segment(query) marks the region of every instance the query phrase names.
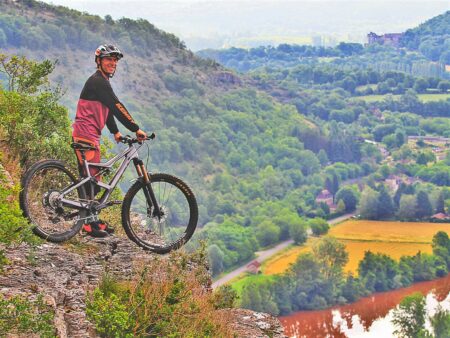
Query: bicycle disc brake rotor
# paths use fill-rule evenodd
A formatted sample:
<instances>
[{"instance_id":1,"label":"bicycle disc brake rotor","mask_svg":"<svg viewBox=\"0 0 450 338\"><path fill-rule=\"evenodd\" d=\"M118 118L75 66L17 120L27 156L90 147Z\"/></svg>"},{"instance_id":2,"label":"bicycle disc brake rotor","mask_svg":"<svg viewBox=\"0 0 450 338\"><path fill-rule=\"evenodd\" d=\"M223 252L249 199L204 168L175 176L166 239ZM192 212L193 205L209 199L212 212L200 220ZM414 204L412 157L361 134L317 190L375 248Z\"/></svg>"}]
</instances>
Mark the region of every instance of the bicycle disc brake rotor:
<instances>
[{"instance_id":1,"label":"bicycle disc brake rotor","mask_svg":"<svg viewBox=\"0 0 450 338\"><path fill-rule=\"evenodd\" d=\"M64 214L64 210L61 205L60 198L59 200L60 194L58 191L54 190L50 190L43 194L42 202L44 207L48 214L49 220L50 220L54 223L56 223L60 221L60 217L65 215Z\"/></svg>"},{"instance_id":2,"label":"bicycle disc brake rotor","mask_svg":"<svg viewBox=\"0 0 450 338\"><path fill-rule=\"evenodd\" d=\"M168 217L169 212L167 207L165 206L159 206L160 212L158 216L156 212L155 211L153 206L147 209L147 215L150 219L152 224L153 224L153 227L156 227L160 225L166 221Z\"/></svg>"}]
</instances>

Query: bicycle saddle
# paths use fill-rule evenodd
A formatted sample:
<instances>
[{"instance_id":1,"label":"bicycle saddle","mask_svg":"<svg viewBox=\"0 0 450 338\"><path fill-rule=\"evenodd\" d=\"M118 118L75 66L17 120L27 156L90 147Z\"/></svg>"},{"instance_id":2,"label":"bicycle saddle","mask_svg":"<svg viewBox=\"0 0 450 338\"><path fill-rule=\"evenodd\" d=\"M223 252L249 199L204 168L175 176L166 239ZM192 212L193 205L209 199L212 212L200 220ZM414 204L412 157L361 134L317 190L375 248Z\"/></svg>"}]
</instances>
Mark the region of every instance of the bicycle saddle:
<instances>
[{"instance_id":1,"label":"bicycle saddle","mask_svg":"<svg viewBox=\"0 0 450 338\"><path fill-rule=\"evenodd\" d=\"M72 142L71 145L72 148L76 150L96 150L96 147L94 147L88 144L76 142Z\"/></svg>"}]
</instances>

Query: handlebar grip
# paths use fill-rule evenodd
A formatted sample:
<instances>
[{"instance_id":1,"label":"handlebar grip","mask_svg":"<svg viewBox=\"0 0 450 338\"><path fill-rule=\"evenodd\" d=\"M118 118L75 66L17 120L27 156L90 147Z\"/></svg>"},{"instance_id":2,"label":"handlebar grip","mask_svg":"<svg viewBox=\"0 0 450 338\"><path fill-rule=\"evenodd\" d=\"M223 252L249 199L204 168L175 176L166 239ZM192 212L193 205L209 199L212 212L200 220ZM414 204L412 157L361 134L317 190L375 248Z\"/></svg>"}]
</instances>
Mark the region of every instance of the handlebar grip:
<instances>
[{"instance_id":1,"label":"handlebar grip","mask_svg":"<svg viewBox=\"0 0 450 338\"><path fill-rule=\"evenodd\" d=\"M124 136L120 136L119 141L123 143L140 143L143 141L136 138L134 138L128 135ZM152 140L156 138L156 134L153 132L143 140Z\"/></svg>"}]
</instances>

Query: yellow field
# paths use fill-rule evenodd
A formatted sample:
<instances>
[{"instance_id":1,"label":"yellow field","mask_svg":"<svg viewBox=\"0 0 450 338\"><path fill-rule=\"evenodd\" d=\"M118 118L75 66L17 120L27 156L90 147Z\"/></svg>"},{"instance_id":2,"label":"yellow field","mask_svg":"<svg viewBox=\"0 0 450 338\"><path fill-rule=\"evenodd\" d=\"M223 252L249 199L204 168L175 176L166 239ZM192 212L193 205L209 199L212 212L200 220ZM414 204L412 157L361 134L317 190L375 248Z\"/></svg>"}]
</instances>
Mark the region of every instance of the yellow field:
<instances>
[{"instance_id":1,"label":"yellow field","mask_svg":"<svg viewBox=\"0 0 450 338\"><path fill-rule=\"evenodd\" d=\"M293 264L298 256L302 253L310 251L313 245L317 240L317 238L311 238L302 246L295 246L290 249L279 254L271 258L263 264L262 270L264 274L268 275L279 274L284 272L288 268L290 264Z\"/></svg>"},{"instance_id":2,"label":"yellow field","mask_svg":"<svg viewBox=\"0 0 450 338\"><path fill-rule=\"evenodd\" d=\"M347 239L368 241L399 242L424 243L431 243L433 237L435 233L442 230L450 234L450 223L436 223L402 222L388 222L357 220L350 220L331 228L329 234L339 239Z\"/></svg>"},{"instance_id":3,"label":"yellow field","mask_svg":"<svg viewBox=\"0 0 450 338\"><path fill-rule=\"evenodd\" d=\"M364 253L369 250L374 253L380 253L388 255L395 260L399 260L401 256L409 255L410 256L415 255L419 251L426 253L432 253L432 248L430 244L410 243L381 242L376 242L346 241L342 241L346 246L346 250L349 254L349 261L345 267L345 271L350 271L356 274L359 263L364 257Z\"/></svg>"},{"instance_id":4,"label":"yellow field","mask_svg":"<svg viewBox=\"0 0 450 338\"><path fill-rule=\"evenodd\" d=\"M426 253L431 253L432 249L430 244L435 233L441 230L450 234L450 223L441 224L431 223L418 223L367 221L361 221L351 220L335 226L331 228L329 233L340 240L346 245L346 249L349 254L349 261L345 268L346 271L356 272L359 262L364 256L364 252L369 250L375 253L381 253L386 254L396 260L405 255L413 255L420 251ZM309 251L318 238L310 238L304 246L298 247L294 247L268 260L263 266L263 273L269 275L278 274L286 271L290 264L294 263L299 254Z\"/></svg>"}]
</instances>

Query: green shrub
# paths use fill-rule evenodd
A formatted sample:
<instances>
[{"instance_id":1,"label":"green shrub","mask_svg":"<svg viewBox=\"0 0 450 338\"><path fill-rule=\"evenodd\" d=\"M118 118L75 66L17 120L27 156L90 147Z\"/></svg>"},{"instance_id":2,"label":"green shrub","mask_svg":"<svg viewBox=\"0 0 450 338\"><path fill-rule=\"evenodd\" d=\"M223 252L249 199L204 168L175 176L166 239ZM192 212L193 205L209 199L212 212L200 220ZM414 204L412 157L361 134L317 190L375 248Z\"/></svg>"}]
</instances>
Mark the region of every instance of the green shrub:
<instances>
[{"instance_id":1,"label":"green shrub","mask_svg":"<svg viewBox=\"0 0 450 338\"><path fill-rule=\"evenodd\" d=\"M36 243L36 237L32 234L30 225L22 215L18 202L19 186L8 187L5 178L0 174L0 242L8 245L15 242L21 242L25 241L31 243ZM1 260L0 258L0 268L1 266Z\"/></svg>"},{"instance_id":2,"label":"green shrub","mask_svg":"<svg viewBox=\"0 0 450 338\"><path fill-rule=\"evenodd\" d=\"M40 338L49 337L56 337L53 325L54 312L52 308L43 301L43 296L39 295L36 300L29 300L24 297L19 295L5 300L1 294L0 296L0 331L3 335L8 333L13 335L20 334L39 334Z\"/></svg>"},{"instance_id":3,"label":"green shrub","mask_svg":"<svg viewBox=\"0 0 450 338\"><path fill-rule=\"evenodd\" d=\"M74 161L73 151L69 148L70 136L70 121L66 107L57 104L61 94L58 88L54 89L43 87L48 85L47 77L52 71L55 64L47 60L40 62L28 60L24 57L8 56L0 53L0 73L7 73L8 90L0 90L0 128L5 134L3 138L7 139L11 154L17 157L22 165L30 164L41 158L55 158L65 160Z\"/></svg>"},{"instance_id":4,"label":"green shrub","mask_svg":"<svg viewBox=\"0 0 450 338\"><path fill-rule=\"evenodd\" d=\"M214 305L216 309L233 308L235 305L238 298L237 291L234 289L229 285L223 285L218 288L214 293Z\"/></svg>"},{"instance_id":5,"label":"green shrub","mask_svg":"<svg viewBox=\"0 0 450 338\"><path fill-rule=\"evenodd\" d=\"M172 255L169 259L156 259L139 268L130 281L116 281L109 276L104 276L98 288L89 297L87 301L87 313L89 320L93 322L99 335L105 337L214 337L231 335L228 328L226 315L217 315L215 310L233 302L234 297L215 297L205 289L205 282L208 273L204 266L194 262L205 259L204 254L185 255L177 253Z\"/></svg>"}]
</instances>

